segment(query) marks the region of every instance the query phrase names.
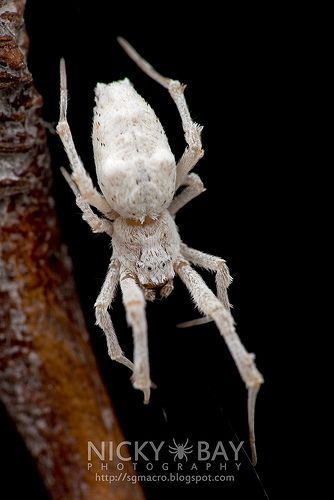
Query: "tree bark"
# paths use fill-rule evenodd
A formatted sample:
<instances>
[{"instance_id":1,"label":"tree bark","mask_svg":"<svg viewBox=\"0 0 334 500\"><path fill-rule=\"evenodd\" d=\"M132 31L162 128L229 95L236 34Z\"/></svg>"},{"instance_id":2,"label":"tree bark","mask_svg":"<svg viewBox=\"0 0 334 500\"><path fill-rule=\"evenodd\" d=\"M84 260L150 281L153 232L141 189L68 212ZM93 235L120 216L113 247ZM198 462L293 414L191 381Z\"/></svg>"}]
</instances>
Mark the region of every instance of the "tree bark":
<instances>
[{"instance_id":1,"label":"tree bark","mask_svg":"<svg viewBox=\"0 0 334 500\"><path fill-rule=\"evenodd\" d=\"M0 218L1 225L0 253L0 396L36 462L51 497L55 499L144 499L139 485L124 481L110 483L96 481L95 472L118 475L117 460L108 463L108 471L101 471L98 461L87 471L87 442L113 441L114 445L123 439L93 356L72 277L71 264L65 246L61 243L53 200L50 194L51 177L45 130L41 114L42 100L34 88L26 63L28 42L23 21L25 0L0 1ZM124 472L135 474L130 466L126 465Z\"/></svg>"}]
</instances>

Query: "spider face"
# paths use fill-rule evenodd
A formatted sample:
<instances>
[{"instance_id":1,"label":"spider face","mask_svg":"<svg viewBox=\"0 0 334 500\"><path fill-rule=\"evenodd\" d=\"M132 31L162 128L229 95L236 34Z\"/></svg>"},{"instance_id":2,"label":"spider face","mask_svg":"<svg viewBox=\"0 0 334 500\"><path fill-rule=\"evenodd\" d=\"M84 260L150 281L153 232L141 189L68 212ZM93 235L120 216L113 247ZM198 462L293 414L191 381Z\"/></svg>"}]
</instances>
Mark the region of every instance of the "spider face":
<instances>
[{"instance_id":1,"label":"spider face","mask_svg":"<svg viewBox=\"0 0 334 500\"><path fill-rule=\"evenodd\" d=\"M138 279L141 285L148 288L154 288L165 285L169 281L173 279L175 275L171 257L160 247L155 253L153 248L142 253L140 259L136 264L136 271Z\"/></svg>"}]
</instances>

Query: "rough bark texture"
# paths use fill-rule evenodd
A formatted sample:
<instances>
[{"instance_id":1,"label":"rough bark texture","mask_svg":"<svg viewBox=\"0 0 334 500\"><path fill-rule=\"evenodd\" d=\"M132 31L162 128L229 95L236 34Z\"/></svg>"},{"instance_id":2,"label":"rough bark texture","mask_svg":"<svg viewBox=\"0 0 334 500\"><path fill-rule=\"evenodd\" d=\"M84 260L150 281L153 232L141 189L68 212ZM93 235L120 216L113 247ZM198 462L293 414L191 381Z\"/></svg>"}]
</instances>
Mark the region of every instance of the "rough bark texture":
<instances>
[{"instance_id":1,"label":"rough bark texture","mask_svg":"<svg viewBox=\"0 0 334 500\"><path fill-rule=\"evenodd\" d=\"M91 351L80 306L75 291L71 271L71 264L65 248L60 242L53 200L49 191L51 178L45 131L41 117L42 100L34 88L25 60L28 42L23 23L24 0L0 1L0 220L1 224L0 255L0 396L35 460L51 497L57 499L143 499L140 487L127 482L97 482L93 470L87 471L87 440L120 442L122 437ZM101 472L96 462L96 472L118 475L117 462L110 462L108 471ZM130 466L126 471L133 474Z\"/></svg>"}]
</instances>

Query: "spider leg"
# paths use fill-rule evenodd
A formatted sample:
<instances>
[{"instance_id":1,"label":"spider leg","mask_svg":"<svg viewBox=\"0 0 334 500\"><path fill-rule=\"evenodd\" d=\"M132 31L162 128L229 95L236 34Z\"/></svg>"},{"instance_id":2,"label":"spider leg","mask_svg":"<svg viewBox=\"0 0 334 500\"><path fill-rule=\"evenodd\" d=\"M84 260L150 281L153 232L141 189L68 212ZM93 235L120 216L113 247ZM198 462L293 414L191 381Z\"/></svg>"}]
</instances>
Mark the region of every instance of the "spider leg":
<instances>
[{"instance_id":1,"label":"spider leg","mask_svg":"<svg viewBox=\"0 0 334 500\"><path fill-rule=\"evenodd\" d=\"M257 393L263 381L262 374L258 371L254 361L254 354L251 354L246 351L235 330L233 318L229 312L204 282L200 275L196 272L184 258L180 257L175 266L175 270L188 289L196 305L203 314L212 317L225 341L236 364L240 374L248 390L248 415L250 442L252 457L252 462L255 466L257 459L256 452L254 422L255 406Z\"/></svg>"},{"instance_id":2,"label":"spider leg","mask_svg":"<svg viewBox=\"0 0 334 500\"><path fill-rule=\"evenodd\" d=\"M132 328L134 341L134 367L132 380L134 387L143 391L145 404L149 403L151 385L149 369L149 361L147 335L147 325L145 311L145 300L143 292L136 282L133 276L123 269L121 273L120 283L123 296L123 301L126 311L126 315L128 323Z\"/></svg>"},{"instance_id":3,"label":"spider leg","mask_svg":"<svg viewBox=\"0 0 334 500\"><path fill-rule=\"evenodd\" d=\"M58 124L56 128L59 136L62 142L69 160L72 171L72 177L76 184L84 201L98 209L102 214L111 219L115 219L117 215L110 207L103 196L96 190L90 177L83 165L75 147L71 132L67 119L67 81L65 63L64 59L61 59L60 64L60 115Z\"/></svg>"},{"instance_id":4,"label":"spider leg","mask_svg":"<svg viewBox=\"0 0 334 500\"><path fill-rule=\"evenodd\" d=\"M227 290L232 281L226 262L221 258L207 254L189 247L183 243L181 243L181 252L184 257L185 258L194 265L216 273L216 285L218 298L222 303L226 309L230 310L231 306L228 296ZM207 323L214 319L206 317L184 322L177 325L178 327L185 328Z\"/></svg>"},{"instance_id":5,"label":"spider leg","mask_svg":"<svg viewBox=\"0 0 334 500\"><path fill-rule=\"evenodd\" d=\"M198 175L193 172L185 177L185 179L182 185L186 186L184 190L173 199L168 209L171 215L175 215L179 210L193 199L206 190L203 185L202 181Z\"/></svg>"},{"instance_id":6,"label":"spider leg","mask_svg":"<svg viewBox=\"0 0 334 500\"><path fill-rule=\"evenodd\" d=\"M120 272L120 265L119 261L112 258L110 264L106 278L100 293L95 304L96 324L102 329L106 336L108 351L110 358L126 366L133 371L133 363L125 357L119 345L108 309L113 301L118 283Z\"/></svg>"},{"instance_id":7,"label":"spider leg","mask_svg":"<svg viewBox=\"0 0 334 500\"><path fill-rule=\"evenodd\" d=\"M191 117L186 100L184 96L185 85L183 85L178 81L163 76L156 71L146 60L141 57L127 41L119 36L118 41L130 58L137 64L140 69L150 77L168 90L176 105L181 118L183 128L186 142L188 146L182 156L177 165L176 189L183 184L186 177L190 171L204 154L204 150L202 149L201 136L202 127L194 122Z\"/></svg>"},{"instance_id":8,"label":"spider leg","mask_svg":"<svg viewBox=\"0 0 334 500\"><path fill-rule=\"evenodd\" d=\"M75 195L76 199L76 203L83 213L82 217L88 224L94 233L106 233L110 236L112 236L113 230L113 226L112 222L107 219L100 217L94 213L90 206L82 197L75 183L72 178L69 174L65 169L61 167L61 171L65 178Z\"/></svg>"}]
</instances>

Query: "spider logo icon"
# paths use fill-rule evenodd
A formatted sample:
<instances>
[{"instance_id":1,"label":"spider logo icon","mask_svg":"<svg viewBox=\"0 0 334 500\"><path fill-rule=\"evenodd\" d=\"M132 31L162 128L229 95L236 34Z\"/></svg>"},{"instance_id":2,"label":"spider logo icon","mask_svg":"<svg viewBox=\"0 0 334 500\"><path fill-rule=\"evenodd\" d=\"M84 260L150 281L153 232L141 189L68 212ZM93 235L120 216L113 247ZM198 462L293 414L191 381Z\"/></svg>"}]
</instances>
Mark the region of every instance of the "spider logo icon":
<instances>
[{"instance_id":1,"label":"spider logo icon","mask_svg":"<svg viewBox=\"0 0 334 500\"><path fill-rule=\"evenodd\" d=\"M193 452L193 445L188 446L188 438L184 444L177 444L173 438L173 440L174 446L169 445L169 452L174 455L174 461L176 461L176 459L182 460L184 457L188 462L188 458L187 455Z\"/></svg>"}]
</instances>

